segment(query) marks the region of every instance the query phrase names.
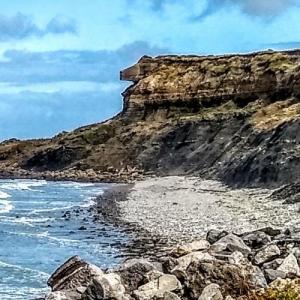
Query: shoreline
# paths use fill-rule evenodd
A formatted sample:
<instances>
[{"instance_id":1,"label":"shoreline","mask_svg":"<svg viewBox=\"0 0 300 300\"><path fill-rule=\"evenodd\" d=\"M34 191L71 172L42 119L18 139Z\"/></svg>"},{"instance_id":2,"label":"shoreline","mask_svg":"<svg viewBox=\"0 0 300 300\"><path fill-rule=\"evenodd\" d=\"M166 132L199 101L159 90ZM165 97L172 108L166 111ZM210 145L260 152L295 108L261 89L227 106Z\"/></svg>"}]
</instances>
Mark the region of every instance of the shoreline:
<instances>
[{"instance_id":1,"label":"shoreline","mask_svg":"<svg viewBox=\"0 0 300 300\"><path fill-rule=\"evenodd\" d=\"M194 177L172 176L168 177L147 178L132 184L110 189L97 198L96 213L103 216L106 220L115 226L123 228L134 236L131 249L135 249L135 253L128 255L134 255L158 258L161 254L165 254L176 245L203 238L208 231L214 229L227 231L241 234L267 227L292 229L295 234L299 234L300 228L297 223L298 213L298 204L285 205L282 201L275 201L270 197L275 190L267 189L233 189L224 185L220 181L206 180Z\"/></svg>"},{"instance_id":2,"label":"shoreline","mask_svg":"<svg viewBox=\"0 0 300 300\"><path fill-rule=\"evenodd\" d=\"M132 258L138 258L142 257L150 259L158 259L164 256L172 247L168 243L167 238L160 235L149 232L146 228L142 228L140 225L132 223L122 219L120 206L120 202L126 202L128 196L134 187L134 184L125 184L121 185L118 185L109 189L104 191L104 193L96 198L97 203L94 208L96 215L100 216L107 222L117 228L122 228L122 231L126 232L131 238L126 245L122 245L122 249L120 249L122 253L118 258L123 258L126 260Z\"/></svg>"}]
</instances>

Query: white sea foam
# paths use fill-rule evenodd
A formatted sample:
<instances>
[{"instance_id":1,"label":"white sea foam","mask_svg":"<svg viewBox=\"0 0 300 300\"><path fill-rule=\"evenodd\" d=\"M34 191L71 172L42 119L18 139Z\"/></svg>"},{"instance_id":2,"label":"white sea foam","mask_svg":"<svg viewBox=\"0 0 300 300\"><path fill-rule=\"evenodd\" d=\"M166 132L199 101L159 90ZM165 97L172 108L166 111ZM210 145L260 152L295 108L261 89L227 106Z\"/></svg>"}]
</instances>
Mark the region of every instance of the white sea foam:
<instances>
[{"instance_id":1,"label":"white sea foam","mask_svg":"<svg viewBox=\"0 0 300 300\"><path fill-rule=\"evenodd\" d=\"M6 199L11 197L8 193L1 191L0 192L0 199Z\"/></svg>"},{"instance_id":2,"label":"white sea foam","mask_svg":"<svg viewBox=\"0 0 300 300\"><path fill-rule=\"evenodd\" d=\"M43 218L37 218L21 217L19 218L7 216L0 216L0 221L4 223L17 224L26 225L32 227L34 227L33 223L44 223L52 221L54 218L47 217Z\"/></svg>"},{"instance_id":3,"label":"white sea foam","mask_svg":"<svg viewBox=\"0 0 300 300\"><path fill-rule=\"evenodd\" d=\"M47 182L42 180L40 181L33 181L14 180L7 182L3 183L0 185L2 189L9 190L32 190L33 187L38 187L42 186L47 185Z\"/></svg>"},{"instance_id":4,"label":"white sea foam","mask_svg":"<svg viewBox=\"0 0 300 300\"><path fill-rule=\"evenodd\" d=\"M0 214L5 213L7 213L11 211L14 207L12 204L12 202L6 199L0 199Z\"/></svg>"},{"instance_id":5,"label":"white sea foam","mask_svg":"<svg viewBox=\"0 0 300 300\"><path fill-rule=\"evenodd\" d=\"M42 276L46 278L50 277L49 276L49 274L41 271L28 268L21 266L16 265L7 263L2 261L0 261L0 267L3 268L8 268L16 270L19 270L23 272L34 273L38 275L38 276Z\"/></svg>"}]
</instances>

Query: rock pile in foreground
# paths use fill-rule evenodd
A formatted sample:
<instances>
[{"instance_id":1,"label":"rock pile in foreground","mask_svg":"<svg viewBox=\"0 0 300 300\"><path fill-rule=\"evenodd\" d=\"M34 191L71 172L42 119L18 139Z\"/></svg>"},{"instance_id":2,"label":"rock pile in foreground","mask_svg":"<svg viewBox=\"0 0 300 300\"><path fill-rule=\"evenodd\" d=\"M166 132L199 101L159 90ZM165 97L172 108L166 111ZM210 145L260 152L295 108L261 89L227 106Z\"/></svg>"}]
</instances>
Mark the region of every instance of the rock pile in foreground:
<instances>
[{"instance_id":1,"label":"rock pile in foreground","mask_svg":"<svg viewBox=\"0 0 300 300\"><path fill-rule=\"evenodd\" d=\"M99 268L84 261L77 257L73 257L63 264L47 281L52 290L45 300L96 300L105 299L128 300L133 299L140 300L157 299L168 300L191 299L205 300L256 299L300 299L300 239L291 238L289 230L282 231L270 228L265 228L260 230L239 235L222 231L212 230L207 233L206 239L196 241L176 248L159 262L152 262L141 259L135 259L129 260L116 269L103 271Z\"/></svg>"}]
</instances>

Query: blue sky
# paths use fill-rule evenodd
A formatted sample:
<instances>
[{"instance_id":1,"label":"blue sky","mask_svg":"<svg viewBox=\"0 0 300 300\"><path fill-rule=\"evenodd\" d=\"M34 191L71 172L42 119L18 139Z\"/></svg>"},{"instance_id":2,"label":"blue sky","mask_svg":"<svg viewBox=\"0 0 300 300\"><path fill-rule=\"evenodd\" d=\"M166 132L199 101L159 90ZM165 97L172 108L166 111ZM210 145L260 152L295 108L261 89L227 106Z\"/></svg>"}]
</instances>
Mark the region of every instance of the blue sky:
<instances>
[{"instance_id":1,"label":"blue sky","mask_svg":"<svg viewBox=\"0 0 300 300\"><path fill-rule=\"evenodd\" d=\"M0 0L1 7L0 24L0 140L11 138L27 138L48 137L64 130L71 130L82 125L101 121L110 117L121 109L122 101L120 94L128 83L119 82L119 70L135 63L143 54L154 55L170 53L183 54L214 54L247 52L265 49L287 49L300 47L300 0L114 0L12 0L8 1Z\"/></svg>"}]
</instances>

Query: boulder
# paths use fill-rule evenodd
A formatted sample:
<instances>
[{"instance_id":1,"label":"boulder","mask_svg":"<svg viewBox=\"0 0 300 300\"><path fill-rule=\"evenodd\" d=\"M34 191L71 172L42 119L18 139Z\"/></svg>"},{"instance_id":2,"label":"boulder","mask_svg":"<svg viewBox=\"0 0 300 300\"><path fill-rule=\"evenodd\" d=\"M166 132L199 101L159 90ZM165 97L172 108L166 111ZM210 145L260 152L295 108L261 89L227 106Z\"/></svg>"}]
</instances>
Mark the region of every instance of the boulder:
<instances>
[{"instance_id":1,"label":"boulder","mask_svg":"<svg viewBox=\"0 0 300 300\"><path fill-rule=\"evenodd\" d=\"M210 243L206 240L199 240L183 245L181 245L177 247L171 251L170 255L177 258L188 254L193 252L205 250L209 249L210 245Z\"/></svg>"},{"instance_id":2,"label":"boulder","mask_svg":"<svg viewBox=\"0 0 300 300\"><path fill-rule=\"evenodd\" d=\"M114 271L120 275L122 281L127 291L132 291L137 289L140 285L144 284L145 276L145 274L149 273L151 271L156 269L155 265L144 259L132 259L127 261Z\"/></svg>"},{"instance_id":3,"label":"boulder","mask_svg":"<svg viewBox=\"0 0 300 300\"><path fill-rule=\"evenodd\" d=\"M212 229L209 231L208 232L206 236L206 240L211 244L214 244L215 243L223 237L229 234L228 233L227 231L221 231L213 229Z\"/></svg>"},{"instance_id":4,"label":"boulder","mask_svg":"<svg viewBox=\"0 0 300 300\"><path fill-rule=\"evenodd\" d=\"M47 283L51 288L53 292L57 291L74 290L79 287L87 287L91 281L95 276L102 276L103 274L102 270L96 266L88 263L81 259L77 255L68 260L61 266L57 269L49 279Z\"/></svg>"},{"instance_id":5,"label":"boulder","mask_svg":"<svg viewBox=\"0 0 300 300\"><path fill-rule=\"evenodd\" d=\"M277 257L281 254L281 252L277 245L273 244L271 244L266 246L257 252L254 258L254 263L258 265L260 265L272 260Z\"/></svg>"},{"instance_id":6,"label":"boulder","mask_svg":"<svg viewBox=\"0 0 300 300\"><path fill-rule=\"evenodd\" d=\"M113 273L109 273L101 276L94 277L92 281L83 294L81 300L108 300L112 299L119 300L124 300L129 298L125 293L125 288L121 281L121 277L117 274Z\"/></svg>"},{"instance_id":7,"label":"boulder","mask_svg":"<svg viewBox=\"0 0 300 300\"><path fill-rule=\"evenodd\" d=\"M276 258L278 259L275 259L269 262L264 263L262 267L264 268L262 269L271 269L275 270L282 264L284 259L280 258Z\"/></svg>"},{"instance_id":8,"label":"boulder","mask_svg":"<svg viewBox=\"0 0 300 300\"><path fill-rule=\"evenodd\" d=\"M145 274L144 279L144 281L146 281L145 283L158 279L159 277L163 275L163 273L157 270L153 270L149 271L149 272Z\"/></svg>"},{"instance_id":9,"label":"boulder","mask_svg":"<svg viewBox=\"0 0 300 300\"><path fill-rule=\"evenodd\" d=\"M228 250L228 251L233 252L238 251L244 254L245 255L249 255L247 254L251 253L251 248L248 247L241 238L233 234L228 234L215 243L211 246L211 250L214 252L220 252Z\"/></svg>"},{"instance_id":10,"label":"boulder","mask_svg":"<svg viewBox=\"0 0 300 300\"><path fill-rule=\"evenodd\" d=\"M286 276L285 272L278 270L269 269L265 269L264 274L265 272L266 280L267 278L268 282L272 282L277 279L279 278L283 278L282 279L286 277Z\"/></svg>"},{"instance_id":11,"label":"boulder","mask_svg":"<svg viewBox=\"0 0 300 300\"><path fill-rule=\"evenodd\" d=\"M56 292L52 292L44 299L47 300L67 300L67 297L65 293L64 292L60 292L58 291Z\"/></svg>"},{"instance_id":12,"label":"boulder","mask_svg":"<svg viewBox=\"0 0 300 300\"><path fill-rule=\"evenodd\" d=\"M44 299L47 300L81 300L81 294L75 291L55 291L57 292L52 292Z\"/></svg>"},{"instance_id":13,"label":"boulder","mask_svg":"<svg viewBox=\"0 0 300 300\"><path fill-rule=\"evenodd\" d=\"M180 300L181 298L176 294L172 292L165 292L163 296L163 300Z\"/></svg>"},{"instance_id":14,"label":"boulder","mask_svg":"<svg viewBox=\"0 0 300 300\"><path fill-rule=\"evenodd\" d=\"M247 293L250 286L254 288L263 288L266 286L266 282L259 268L254 268L250 265L242 266L233 265L223 261L216 260L211 262L200 261L194 262L190 264L186 271L185 286L187 286L189 293L188 298L194 299L198 299L206 286L212 283L218 284L220 287L223 295L241 296Z\"/></svg>"},{"instance_id":15,"label":"boulder","mask_svg":"<svg viewBox=\"0 0 300 300\"><path fill-rule=\"evenodd\" d=\"M291 253L284 259L283 263L279 266L277 270L281 271L287 275L285 276L292 275L300 276L300 268L297 261L297 258Z\"/></svg>"},{"instance_id":16,"label":"boulder","mask_svg":"<svg viewBox=\"0 0 300 300\"><path fill-rule=\"evenodd\" d=\"M173 270L170 272L179 278L184 278L186 274L185 273L185 272L188 267L192 262L203 261L211 261L216 259L211 255L209 253L199 252L193 252L189 254L188 254L177 259L177 264Z\"/></svg>"},{"instance_id":17,"label":"boulder","mask_svg":"<svg viewBox=\"0 0 300 300\"><path fill-rule=\"evenodd\" d=\"M265 277L262 271L259 267L249 264L244 266L243 271L246 275L247 278L250 283L251 288L252 287L259 288L266 288L267 286L267 282Z\"/></svg>"},{"instance_id":18,"label":"boulder","mask_svg":"<svg viewBox=\"0 0 300 300\"><path fill-rule=\"evenodd\" d=\"M198 299L199 300L223 300L223 296L221 292L220 286L216 284L211 284L207 286L206 286Z\"/></svg>"},{"instance_id":19,"label":"boulder","mask_svg":"<svg viewBox=\"0 0 300 300\"><path fill-rule=\"evenodd\" d=\"M161 259L162 263L162 268L164 273L171 273L171 272L178 264L178 260L176 258L168 256L169 257L165 257Z\"/></svg>"},{"instance_id":20,"label":"boulder","mask_svg":"<svg viewBox=\"0 0 300 300\"><path fill-rule=\"evenodd\" d=\"M167 292L181 291L181 285L176 276L172 275L165 274L157 279L139 287L138 290L134 291L134 297L139 300L148 300L156 298L162 298L165 294Z\"/></svg>"},{"instance_id":21,"label":"boulder","mask_svg":"<svg viewBox=\"0 0 300 300\"><path fill-rule=\"evenodd\" d=\"M242 238L246 245L253 249L257 249L262 247L266 245L271 242L271 238L269 235L262 231L255 231L253 232L243 236Z\"/></svg>"}]
</instances>

